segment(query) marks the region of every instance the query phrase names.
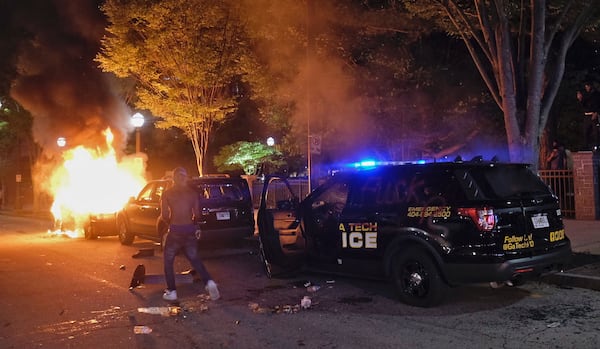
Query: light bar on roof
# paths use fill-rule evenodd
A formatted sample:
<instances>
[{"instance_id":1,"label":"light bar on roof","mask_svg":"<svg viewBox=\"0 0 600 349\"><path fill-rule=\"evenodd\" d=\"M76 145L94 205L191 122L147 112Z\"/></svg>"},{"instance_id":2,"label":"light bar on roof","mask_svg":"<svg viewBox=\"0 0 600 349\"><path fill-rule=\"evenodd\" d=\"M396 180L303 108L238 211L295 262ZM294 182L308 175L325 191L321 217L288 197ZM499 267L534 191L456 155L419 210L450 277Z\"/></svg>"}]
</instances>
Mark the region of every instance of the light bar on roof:
<instances>
[{"instance_id":1,"label":"light bar on roof","mask_svg":"<svg viewBox=\"0 0 600 349\"><path fill-rule=\"evenodd\" d=\"M428 162L426 160L410 161L383 161L367 160L358 162L352 163L348 167L367 169L373 168L381 166L401 165L412 164L424 164Z\"/></svg>"}]
</instances>

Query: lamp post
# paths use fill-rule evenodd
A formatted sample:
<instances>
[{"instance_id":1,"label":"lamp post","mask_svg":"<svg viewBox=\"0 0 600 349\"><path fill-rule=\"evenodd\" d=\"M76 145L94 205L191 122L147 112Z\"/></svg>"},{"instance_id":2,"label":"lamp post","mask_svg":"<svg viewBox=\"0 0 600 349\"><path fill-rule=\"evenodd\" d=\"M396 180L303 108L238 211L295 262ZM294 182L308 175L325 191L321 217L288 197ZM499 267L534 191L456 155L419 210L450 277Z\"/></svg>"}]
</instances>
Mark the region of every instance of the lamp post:
<instances>
[{"instance_id":1,"label":"lamp post","mask_svg":"<svg viewBox=\"0 0 600 349\"><path fill-rule=\"evenodd\" d=\"M135 145L136 153L140 153L140 129L143 125L145 120L143 115L139 112L134 114L131 118L131 124L135 127L136 133L136 138Z\"/></svg>"}]
</instances>

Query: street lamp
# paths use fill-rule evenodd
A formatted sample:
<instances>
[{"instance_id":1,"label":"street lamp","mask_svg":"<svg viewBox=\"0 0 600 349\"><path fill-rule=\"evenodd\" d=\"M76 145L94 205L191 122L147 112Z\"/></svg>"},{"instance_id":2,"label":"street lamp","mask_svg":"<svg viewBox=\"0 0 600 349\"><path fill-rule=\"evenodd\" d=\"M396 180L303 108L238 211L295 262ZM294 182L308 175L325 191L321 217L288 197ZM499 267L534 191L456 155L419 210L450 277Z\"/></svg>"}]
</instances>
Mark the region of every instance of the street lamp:
<instances>
[{"instance_id":1,"label":"street lamp","mask_svg":"<svg viewBox=\"0 0 600 349\"><path fill-rule=\"evenodd\" d=\"M131 124L135 127L136 133L136 144L135 142L136 149L136 153L140 153L140 129L143 125L145 120L143 115L141 113L137 112L131 118Z\"/></svg>"},{"instance_id":2,"label":"street lamp","mask_svg":"<svg viewBox=\"0 0 600 349\"><path fill-rule=\"evenodd\" d=\"M66 138L64 137L58 137L56 142L58 146L58 147L62 148L66 146Z\"/></svg>"}]
</instances>

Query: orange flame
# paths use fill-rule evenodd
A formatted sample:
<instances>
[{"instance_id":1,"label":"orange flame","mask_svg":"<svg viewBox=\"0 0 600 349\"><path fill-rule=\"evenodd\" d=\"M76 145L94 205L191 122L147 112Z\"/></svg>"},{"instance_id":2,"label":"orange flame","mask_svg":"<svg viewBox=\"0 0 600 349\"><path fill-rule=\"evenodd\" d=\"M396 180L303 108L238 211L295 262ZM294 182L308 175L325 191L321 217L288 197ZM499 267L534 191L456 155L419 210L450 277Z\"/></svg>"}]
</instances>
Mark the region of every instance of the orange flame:
<instances>
[{"instance_id":1,"label":"orange flame","mask_svg":"<svg viewBox=\"0 0 600 349\"><path fill-rule=\"evenodd\" d=\"M73 231L66 234L70 236L80 235L85 225L89 220L90 215L113 213L118 211L126 204L130 197L136 195L146 182L144 161L140 158L124 158L118 161L112 144L114 136L108 128L104 133L109 151L92 150L81 146L66 151L63 155L64 162L62 166L56 169L49 180L50 190L54 197L54 201L51 208L56 223L63 229L66 222Z\"/></svg>"}]
</instances>

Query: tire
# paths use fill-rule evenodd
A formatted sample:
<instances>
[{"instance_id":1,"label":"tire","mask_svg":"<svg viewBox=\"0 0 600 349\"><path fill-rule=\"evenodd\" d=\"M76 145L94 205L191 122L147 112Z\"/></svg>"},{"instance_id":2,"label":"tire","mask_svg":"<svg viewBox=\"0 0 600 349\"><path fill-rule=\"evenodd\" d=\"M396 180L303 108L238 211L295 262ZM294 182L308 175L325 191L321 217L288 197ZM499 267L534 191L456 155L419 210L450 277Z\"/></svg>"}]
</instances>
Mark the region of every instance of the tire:
<instances>
[{"instance_id":1,"label":"tire","mask_svg":"<svg viewBox=\"0 0 600 349\"><path fill-rule=\"evenodd\" d=\"M84 227L84 238L87 240L94 240L98 238L98 236L95 232L93 226L90 224L89 224Z\"/></svg>"},{"instance_id":2,"label":"tire","mask_svg":"<svg viewBox=\"0 0 600 349\"><path fill-rule=\"evenodd\" d=\"M406 249L397 252L392 260L391 275L398 292L399 299L404 303L415 306L422 307L431 307L437 305L442 301L448 287L442 278L438 269L435 263L425 250L418 248Z\"/></svg>"},{"instance_id":3,"label":"tire","mask_svg":"<svg viewBox=\"0 0 600 349\"><path fill-rule=\"evenodd\" d=\"M118 233L118 237L121 244L124 245L130 245L133 243L135 236L129 230L126 222L123 218L119 218L117 222Z\"/></svg>"}]
</instances>

